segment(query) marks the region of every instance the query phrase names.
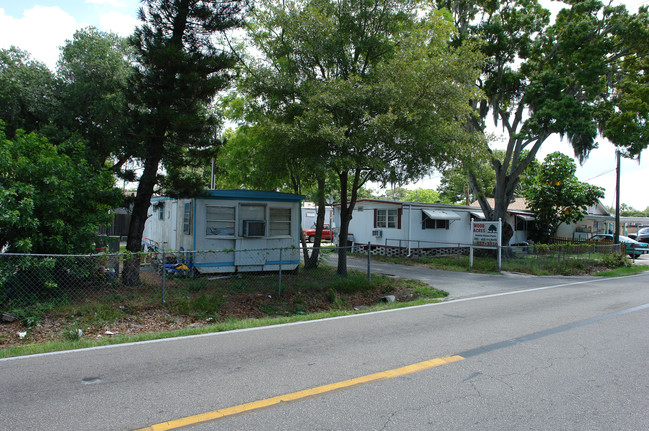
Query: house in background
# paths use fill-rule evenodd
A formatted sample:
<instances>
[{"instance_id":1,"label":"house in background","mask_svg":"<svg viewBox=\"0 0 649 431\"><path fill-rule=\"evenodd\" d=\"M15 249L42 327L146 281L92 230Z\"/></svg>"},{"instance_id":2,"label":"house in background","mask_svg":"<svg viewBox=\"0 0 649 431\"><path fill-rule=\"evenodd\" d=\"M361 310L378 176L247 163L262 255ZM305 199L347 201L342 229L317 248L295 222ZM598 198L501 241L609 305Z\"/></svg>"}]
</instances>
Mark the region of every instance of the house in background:
<instances>
[{"instance_id":1,"label":"house in background","mask_svg":"<svg viewBox=\"0 0 649 431\"><path fill-rule=\"evenodd\" d=\"M637 235L638 231L645 227L649 227L649 217L634 217L630 216L628 217L620 217L620 233L625 236L632 235Z\"/></svg>"},{"instance_id":2,"label":"house in background","mask_svg":"<svg viewBox=\"0 0 649 431\"><path fill-rule=\"evenodd\" d=\"M597 204L587 208L587 213L582 220L574 224L570 223L562 223L557 230L556 237L574 240L586 240L595 234L604 233L613 233L615 225L615 218L599 201Z\"/></svg>"},{"instance_id":3,"label":"house in background","mask_svg":"<svg viewBox=\"0 0 649 431\"><path fill-rule=\"evenodd\" d=\"M196 251L192 264L200 273L211 273L257 271L274 271L279 269L281 248L282 269L296 269L300 262L299 249L300 227L300 204L305 196L282 193L244 190L206 190L197 198L177 199L161 197L153 198L144 232L145 244L161 249Z\"/></svg>"}]
</instances>

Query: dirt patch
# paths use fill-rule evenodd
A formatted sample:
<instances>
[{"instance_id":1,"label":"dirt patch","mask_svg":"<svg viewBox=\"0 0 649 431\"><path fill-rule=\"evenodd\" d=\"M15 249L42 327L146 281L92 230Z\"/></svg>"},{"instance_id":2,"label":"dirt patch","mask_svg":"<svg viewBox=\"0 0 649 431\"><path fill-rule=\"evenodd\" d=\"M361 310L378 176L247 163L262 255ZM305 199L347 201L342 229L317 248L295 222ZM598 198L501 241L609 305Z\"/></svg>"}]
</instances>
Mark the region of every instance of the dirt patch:
<instances>
[{"instance_id":1,"label":"dirt patch","mask_svg":"<svg viewBox=\"0 0 649 431\"><path fill-rule=\"evenodd\" d=\"M145 304L131 299L127 293L111 295L116 299L97 305L97 298L87 298L72 307L68 305L65 311L55 310L43 314L33 326L29 327L17 320L12 322L0 322L0 348L43 343L50 341L73 339L79 334L85 339L97 339L122 335L165 332L187 328L207 326L234 319L254 319L267 317L299 315L337 309L351 310L378 304L387 295L395 296L395 301L411 301L423 295L413 285L394 279L388 286L382 285L356 292L342 293L331 289L325 290L315 289L287 291L278 297L276 292L230 292L190 294L169 292L169 301L165 304Z\"/></svg>"}]
</instances>

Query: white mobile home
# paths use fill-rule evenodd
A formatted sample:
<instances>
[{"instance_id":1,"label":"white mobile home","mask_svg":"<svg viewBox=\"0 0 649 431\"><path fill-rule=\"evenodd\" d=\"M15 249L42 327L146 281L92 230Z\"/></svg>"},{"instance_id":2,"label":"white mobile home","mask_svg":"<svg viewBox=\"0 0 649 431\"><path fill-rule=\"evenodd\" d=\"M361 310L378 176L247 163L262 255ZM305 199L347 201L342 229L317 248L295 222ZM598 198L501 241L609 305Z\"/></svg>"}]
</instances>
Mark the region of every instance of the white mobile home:
<instances>
[{"instance_id":1,"label":"white mobile home","mask_svg":"<svg viewBox=\"0 0 649 431\"><path fill-rule=\"evenodd\" d=\"M472 241L471 220L484 220L484 216L480 208L460 205L439 204L362 199L356 203L349 227L356 249L362 250L369 244L381 254L396 255L410 254L419 255L441 255L457 253L459 248L466 252ZM508 214L508 222L514 224L517 217L533 218L530 212L523 214ZM526 239L525 232L519 231L510 242L520 242ZM339 224L340 218L340 208L335 206L335 218Z\"/></svg>"},{"instance_id":2,"label":"white mobile home","mask_svg":"<svg viewBox=\"0 0 649 431\"><path fill-rule=\"evenodd\" d=\"M282 193L242 190L206 190L199 197L187 199L153 198L143 237L162 249L197 251L192 264L201 273L260 271L272 271L280 269L280 248L282 269L296 269L299 263L300 205L305 196Z\"/></svg>"},{"instance_id":3,"label":"white mobile home","mask_svg":"<svg viewBox=\"0 0 649 431\"><path fill-rule=\"evenodd\" d=\"M313 227L316 222L317 218L317 207L314 203L310 202L304 202L301 209L301 225L302 229L309 229ZM333 218L333 208L330 206L325 206L325 214L324 223L331 223L335 228L335 224Z\"/></svg>"}]
</instances>

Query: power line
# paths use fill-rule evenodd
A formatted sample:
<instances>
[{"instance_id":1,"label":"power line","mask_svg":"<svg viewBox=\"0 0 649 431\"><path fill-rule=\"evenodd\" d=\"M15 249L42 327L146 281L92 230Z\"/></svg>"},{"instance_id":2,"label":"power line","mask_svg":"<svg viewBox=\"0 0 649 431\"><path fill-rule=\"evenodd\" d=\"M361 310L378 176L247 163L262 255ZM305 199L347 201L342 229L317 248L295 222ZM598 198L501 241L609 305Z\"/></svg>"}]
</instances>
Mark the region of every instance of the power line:
<instances>
[{"instance_id":1,"label":"power line","mask_svg":"<svg viewBox=\"0 0 649 431\"><path fill-rule=\"evenodd\" d=\"M590 181L594 179L609 173L615 171L615 168L608 170L597 175L593 177L586 180L584 181Z\"/></svg>"}]
</instances>

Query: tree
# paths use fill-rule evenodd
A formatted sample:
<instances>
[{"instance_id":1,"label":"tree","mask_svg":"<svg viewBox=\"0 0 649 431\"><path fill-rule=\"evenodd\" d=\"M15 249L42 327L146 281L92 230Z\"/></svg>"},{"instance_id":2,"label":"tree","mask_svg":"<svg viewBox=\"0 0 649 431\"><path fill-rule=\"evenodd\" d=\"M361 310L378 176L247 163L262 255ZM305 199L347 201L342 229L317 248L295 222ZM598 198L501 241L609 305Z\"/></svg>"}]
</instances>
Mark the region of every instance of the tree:
<instances>
[{"instance_id":1,"label":"tree","mask_svg":"<svg viewBox=\"0 0 649 431\"><path fill-rule=\"evenodd\" d=\"M21 129L31 132L40 130L48 124L51 112L51 104L55 88L54 76L44 64L31 59L28 53L15 47L0 50L0 120L5 122L5 132L8 137L13 138L17 130Z\"/></svg>"},{"instance_id":2,"label":"tree","mask_svg":"<svg viewBox=\"0 0 649 431\"><path fill-rule=\"evenodd\" d=\"M494 209L486 201L489 191L482 189L471 164L472 156L463 158L470 184L486 216L491 219L505 218L507 207L525 169L535 158L542 144L554 133L567 137L578 157L583 160L596 145L598 127L611 136L615 119L619 118L627 125L642 125L644 112L639 104L623 104L623 94L640 94L636 89L625 93L624 88L639 76L643 76L641 59L646 55L648 42L647 9L642 7L637 15L629 14L624 7L604 6L600 1L576 0L559 13L554 24L550 24L550 14L537 0L508 0L497 2L480 1L469 3L457 0L440 0L438 4L449 7L460 30L456 43L468 39L479 39L483 41L481 48L487 60L478 84L486 95L486 100L471 102L479 116L470 126L471 130L486 131L486 116L492 115L495 123L501 126L508 137L504 158L500 161L489 146L485 148L496 177ZM514 231L507 225L502 239L507 242ZM614 114L624 106L628 108L623 119ZM637 150L629 146L630 150L637 155ZM632 144L619 140L620 145Z\"/></svg>"},{"instance_id":3,"label":"tree","mask_svg":"<svg viewBox=\"0 0 649 431\"><path fill-rule=\"evenodd\" d=\"M413 190L406 189L401 187L397 187L394 189L387 189L383 195L379 197L398 201L413 202L438 203L442 201L442 198L438 192L434 190L420 188ZM444 199L444 203L452 203L452 202Z\"/></svg>"},{"instance_id":4,"label":"tree","mask_svg":"<svg viewBox=\"0 0 649 431\"><path fill-rule=\"evenodd\" d=\"M249 67L250 88L274 121L273 131L282 132L294 155L308 151L308 159L324 173L318 178L324 188L327 172L334 172L339 182L341 219L340 238L344 245L359 190L370 180L386 183L402 183L422 177L434 163L440 164L472 139L461 126L469 113L466 100L478 96L473 87L479 59L467 45L449 49L448 42L454 28L440 14L419 9L424 4L407 0L309 0L293 3L260 2L252 23L252 40L264 57ZM347 275L346 247L339 247L338 274Z\"/></svg>"},{"instance_id":5,"label":"tree","mask_svg":"<svg viewBox=\"0 0 649 431\"><path fill-rule=\"evenodd\" d=\"M443 171L441 180L437 190L442 198L450 202L468 205L477 200L477 196L470 186L468 178L463 166L454 166ZM479 188L485 191L486 197L492 197L495 186L495 174L489 163L483 163L480 167L476 166L473 170L475 177L475 181L479 183Z\"/></svg>"},{"instance_id":6,"label":"tree","mask_svg":"<svg viewBox=\"0 0 649 431\"><path fill-rule=\"evenodd\" d=\"M581 220L586 214L587 208L596 204L604 197L604 189L578 180L576 176L576 165L573 159L559 152L554 152L545 158L536 175L529 176L523 184L523 192L529 207L535 214L535 225L540 241L547 241L554 236L561 223L575 223Z\"/></svg>"},{"instance_id":7,"label":"tree","mask_svg":"<svg viewBox=\"0 0 649 431\"><path fill-rule=\"evenodd\" d=\"M318 263L319 249L325 210L325 182L322 176L322 168L318 166L318 158L308 158L308 147L293 148L294 143L285 139L282 133L277 131L275 118L271 116L255 115L260 112L257 107L249 109L249 114L258 118L250 124L241 124L236 131L227 134L226 141L217 163L221 183L236 188L243 186L267 190L286 190L298 194L308 191L311 199L318 204L316 223L316 236L313 248L306 247L306 238L301 234L302 249L305 269L317 268ZM240 84L239 89L246 92L245 85Z\"/></svg>"},{"instance_id":8,"label":"tree","mask_svg":"<svg viewBox=\"0 0 649 431\"><path fill-rule=\"evenodd\" d=\"M94 252L98 226L111 224L110 210L118 205L121 199L121 192L113 187L114 179L106 169L98 171L85 160L85 148L81 142L69 141L57 146L50 144L46 138L34 133L27 134L19 130L11 141L7 137L0 127L0 248L7 247L7 252L61 254Z\"/></svg>"},{"instance_id":9,"label":"tree","mask_svg":"<svg viewBox=\"0 0 649 431\"><path fill-rule=\"evenodd\" d=\"M128 158L128 117L126 113L126 90L129 76L132 72L131 59L131 51L127 40L111 33L105 33L91 27L76 31L74 35L62 48L57 70L57 101L52 116L59 129L60 139L66 139L75 134L86 139L87 160L98 168L103 168L105 163L116 157L114 169L118 172Z\"/></svg>"},{"instance_id":10,"label":"tree","mask_svg":"<svg viewBox=\"0 0 649 431\"><path fill-rule=\"evenodd\" d=\"M206 107L220 90L226 87L230 79L228 72L234 65L235 57L216 46L215 34L241 26L243 12L247 6L247 1L206 0L202 1L174 0L144 0L139 15L142 24L137 28L132 39L137 67L130 84L129 102L140 146L132 153L142 161L143 168L134 202L126 249L133 252L139 251L148 209L158 180L158 170L162 163L172 164L183 159L182 154L187 146L211 144L217 123L216 118L207 111ZM134 259L132 264L124 268L124 282L128 285L139 284L139 269Z\"/></svg>"},{"instance_id":11,"label":"tree","mask_svg":"<svg viewBox=\"0 0 649 431\"><path fill-rule=\"evenodd\" d=\"M452 166L442 172L442 178L438 190L443 198L445 198L452 202L458 203L463 201L466 205L470 205L478 199L469 183L476 182L478 190L482 190L486 197L494 198L496 186L496 177L491 160L491 156L501 162L507 157L505 151L501 150L494 150L489 158L482 159L478 157L466 161L461 165ZM534 173L540 163L534 158L519 177L520 181L524 181L527 175ZM520 183L515 189L514 194L520 193ZM522 151L522 156L527 157L527 151ZM467 174L471 172L471 177Z\"/></svg>"}]
</instances>

